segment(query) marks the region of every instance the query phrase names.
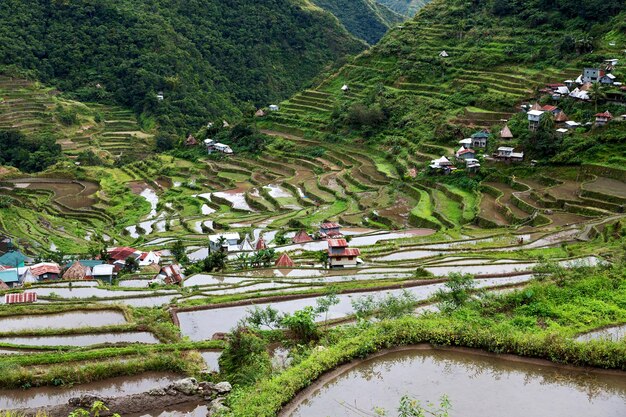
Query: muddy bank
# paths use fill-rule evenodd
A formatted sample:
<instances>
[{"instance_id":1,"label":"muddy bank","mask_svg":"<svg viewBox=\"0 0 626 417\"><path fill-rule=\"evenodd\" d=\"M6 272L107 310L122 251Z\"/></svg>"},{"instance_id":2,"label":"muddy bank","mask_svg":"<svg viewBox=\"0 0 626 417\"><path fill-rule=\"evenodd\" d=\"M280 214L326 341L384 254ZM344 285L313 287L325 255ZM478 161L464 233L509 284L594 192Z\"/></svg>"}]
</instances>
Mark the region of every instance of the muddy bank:
<instances>
[{"instance_id":1,"label":"muddy bank","mask_svg":"<svg viewBox=\"0 0 626 417\"><path fill-rule=\"evenodd\" d=\"M114 414L129 415L143 415L155 410L175 409L195 407L204 403L209 410L214 410L222 408L222 403L232 388L228 382L223 382L216 384L204 382L199 383L195 378L184 378L160 387L155 387L143 392L117 396L109 396L96 392L88 392L76 397L70 398L66 404L60 404L52 406L14 409L17 413L27 416L37 416L43 409L48 417L65 417L71 414L76 409L81 408L89 410L96 401L101 401L110 410L100 412L100 416L109 416ZM118 394L125 394L126 390L118 390Z\"/></svg>"}]
</instances>

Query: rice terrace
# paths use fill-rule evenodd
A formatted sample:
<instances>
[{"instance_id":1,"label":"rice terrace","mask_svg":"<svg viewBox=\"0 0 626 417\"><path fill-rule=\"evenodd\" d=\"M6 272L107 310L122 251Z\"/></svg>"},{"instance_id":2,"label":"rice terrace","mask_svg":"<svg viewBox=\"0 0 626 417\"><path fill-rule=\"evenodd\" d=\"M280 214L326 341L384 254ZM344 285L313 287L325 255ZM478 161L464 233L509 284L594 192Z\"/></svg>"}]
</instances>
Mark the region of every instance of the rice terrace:
<instances>
[{"instance_id":1,"label":"rice terrace","mask_svg":"<svg viewBox=\"0 0 626 417\"><path fill-rule=\"evenodd\" d=\"M0 14L0 150L0 416L216 416L229 417L496 416L626 416L626 140L626 18L623 1L547 2L431 0L280 0L266 4L206 0L188 5L127 0L90 5L8 0ZM28 21L29 41L23 42L21 23Z\"/></svg>"}]
</instances>

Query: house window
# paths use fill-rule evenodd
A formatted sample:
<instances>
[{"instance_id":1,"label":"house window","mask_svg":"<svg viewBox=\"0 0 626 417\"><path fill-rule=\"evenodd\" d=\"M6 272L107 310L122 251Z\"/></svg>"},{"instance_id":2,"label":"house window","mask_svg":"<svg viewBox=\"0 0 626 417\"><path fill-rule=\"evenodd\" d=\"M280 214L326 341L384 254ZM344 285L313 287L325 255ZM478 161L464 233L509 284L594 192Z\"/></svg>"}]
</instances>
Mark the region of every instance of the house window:
<instances>
[{"instance_id":1,"label":"house window","mask_svg":"<svg viewBox=\"0 0 626 417\"><path fill-rule=\"evenodd\" d=\"M348 261L349 259L350 261L354 260L354 257L348 257Z\"/></svg>"}]
</instances>

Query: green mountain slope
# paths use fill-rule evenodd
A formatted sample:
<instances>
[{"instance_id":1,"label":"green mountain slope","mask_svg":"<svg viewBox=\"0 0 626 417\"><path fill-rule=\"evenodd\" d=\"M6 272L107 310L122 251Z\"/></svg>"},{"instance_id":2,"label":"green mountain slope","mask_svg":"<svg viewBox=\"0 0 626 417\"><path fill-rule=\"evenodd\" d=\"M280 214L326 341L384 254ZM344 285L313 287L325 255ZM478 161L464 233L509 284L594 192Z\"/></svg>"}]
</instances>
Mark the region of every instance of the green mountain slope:
<instances>
[{"instance_id":1,"label":"green mountain slope","mask_svg":"<svg viewBox=\"0 0 626 417\"><path fill-rule=\"evenodd\" d=\"M265 2L225 0L179 2L171 0L119 0L87 1L8 0L0 3L0 65L28 72L41 81L73 93L82 101L111 101L131 107L138 113L156 118L163 127L181 131L204 124L212 118L237 116L249 101L257 106L286 97L304 86L326 66L346 55L361 51L366 46L353 37L330 15L305 0L274 0ZM155 98L158 91L164 91L165 100L159 104Z\"/></svg>"},{"instance_id":2,"label":"green mountain slope","mask_svg":"<svg viewBox=\"0 0 626 417\"><path fill-rule=\"evenodd\" d=\"M411 167L409 160L416 155L423 160L444 154L450 155L460 139L480 128L489 128L497 132L502 125L501 119L512 119L513 133L532 156L549 157L569 149L567 144L574 140L590 157L575 153L574 160L606 160L608 153L617 163L624 157L607 150L595 154L582 144L600 145L594 140L595 132L582 133L564 141L551 137L541 139L550 149L545 152L528 135L524 114L519 113L520 103L542 99L538 91L548 83L557 83L580 74L584 66L599 65L604 59L622 56L626 45L624 14L621 1L594 1L577 8L577 2L564 0L557 5L541 7L542 0L514 3L499 1L468 2L435 0L419 12L415 19L392 31L376 45L328 77L314 90L305 91L284 103L282 111L271 116L269 122L276 130L282 127L303 129L320 138L330 135L352 138L366 138L378 147L383 143L401 166ZM559 104L568 115L581 122L594 122L595 106L568 99ZM600 106L621 115L624 108L600 101ZM619 65L615 73L623 81L625 73ZM351 87L348 94L340 91L344 83ZM449 57L439 56L445 50Z\"/></svg>"},{"instance_id":3,"label":"green mountain slope","mask_svg":"<svg viewBox=\"0 0 626 417\"><path fill-rule=\"evenodd\" d=\"M404 20L404 17L392 11L386 7L372 0L311 0L317 5L330 12L335 15L346 28L354 35L370 44L374 44L379 41L391 26Z\"/></svg>"},{"instance_id":4,"label":"green mountain slope","mask_svg":"<svg viewBox=\"0 0 626 417\"><path fill-rule=\"evenodd\" d=\"M413 16L423 7L428 4L430 0L376 0L378 3L383 5L399 14L406 16Z\"/></svg>"}]
</instances>

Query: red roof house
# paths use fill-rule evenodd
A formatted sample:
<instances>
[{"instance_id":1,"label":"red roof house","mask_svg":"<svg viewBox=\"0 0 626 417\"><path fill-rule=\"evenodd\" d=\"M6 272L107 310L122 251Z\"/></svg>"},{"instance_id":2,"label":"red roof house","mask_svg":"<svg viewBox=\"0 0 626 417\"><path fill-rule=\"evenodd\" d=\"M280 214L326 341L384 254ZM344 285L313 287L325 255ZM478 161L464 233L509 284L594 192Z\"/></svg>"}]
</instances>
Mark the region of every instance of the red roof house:
<instances>
[{"instance_id":1,"label":"red roof house","mask_svg":"<svg viewBox=\"0 0 626 417\"><path fill-rule=\"evenodd\" d=\"M160 278L168 285L180 284L184 279L185 277L183 273L180 265L176 264L173 264L162 267L159 273L156 278Z\"/></svg>"},{"instance_id":2,"label":"red roof house","mask_svg":"<svg viewBox=\"0 0 626 417\"><path fill-rule=\"evenodd\" d=\"M58 279L61 273L60 266L55 263L40 263L34 265L30 268L32 275L42 280L47 280Z\"/></svg>"},{"instance_id":3,"label":"red roof house","mask_svg":"<svg viewBox=\"0 0 626 417\"><path fill-rule=\"evenodd\" d=\"M359 249L353 248L349 248L346 239L328 239L328 255L330 267L356 267L357 263L357 257L361 254Z\"/></svg>"},{"instance_id":4,"label":"red roof house","mask_svg":"<svg viewBox=\"0 0 626 417\"><path fill-rule=\"evenodd\" d=\"M268 247L263 237L260 237L256 243L255 248L257 250L263 250L268 248Z\"/></svg>"},{"instance_id":5,"label":"red roof house","mask_svg":"<svg viewBox=\"0 0 626 417\"><path fill-rule=\"evenodd\" d=\"M278 259L275 263L276 268L277 267L286 268L290 268L295 267L295 263L293 261L289 256L287 253L283 253Z\"/></svg>"},{"instance_id":6,"label":"red roof house","mask_svg":"<svg viewBox=\"0 0 626 417\"><path fill-rule=\"evenodd\" d=\"M314 241L313 240L304 230L300 230L294 237L291 241L295 244L300 244L310 242Z\"/></svg>"},{"instance_id":7,"label":"red roof house","mask_svg":"<svg viewBox=\"0 0 626 417\"><path fill-rule=\"evenodd\" d=\"M595 115L596 121L596 125L601 126L605 125L607 123L613 118L612 114L608 111L603 112L605 113L599 113Z\"/></svg>"},{"instance_id":8,"label":"red roof house","mask_svg":"<svg viewBox=\"0 0 626 417\"><path fill-rule=\"evenodd\" d=\"M133 256L136 258L141 255L137 250L129 247L116 247L108 251L109 256L112 261L125 261L129 256Z\"/></svg>"}]
</instances>

